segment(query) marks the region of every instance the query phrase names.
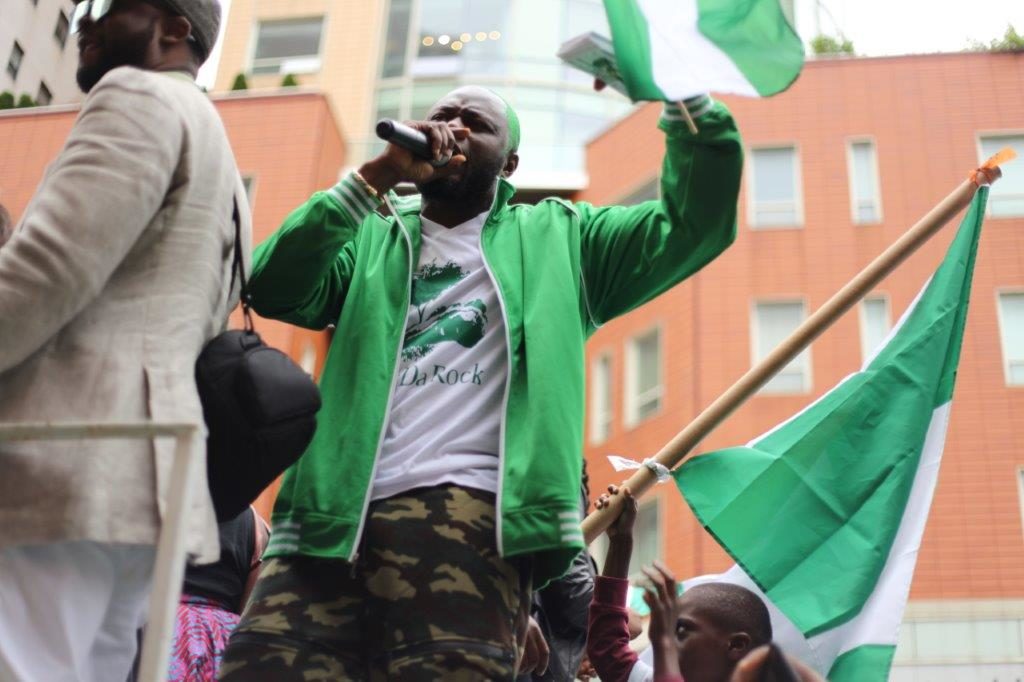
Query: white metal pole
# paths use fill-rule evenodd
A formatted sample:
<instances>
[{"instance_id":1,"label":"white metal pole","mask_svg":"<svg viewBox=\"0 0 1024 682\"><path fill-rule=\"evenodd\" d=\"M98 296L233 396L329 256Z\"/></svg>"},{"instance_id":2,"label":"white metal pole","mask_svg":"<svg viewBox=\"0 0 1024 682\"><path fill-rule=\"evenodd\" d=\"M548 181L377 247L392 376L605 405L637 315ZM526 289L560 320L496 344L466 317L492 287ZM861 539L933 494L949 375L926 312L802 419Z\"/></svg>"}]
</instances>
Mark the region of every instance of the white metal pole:
<instances>
[{"instance_id":1,"label":"white metal pole","mask_svg":"<svg viewBox=\"0 0 1024 682\"><path fill-rule=\"evenodd\" d=\"M196 464L196 454L192 444L194 431L177 436L175 452L167 495L167 505L158 541L147 625L145 631L140 669L140 682L162 682L167 679L170 651L186 560L187 512L190 506L192 494L190 483Z\"/></svg>"},{"instance_id":2,"label":"white metal pole","mask_svg":"<svg viewBox=\"0 0 1024 682\"><path fill-rule=\"evenodd\" d=\"M174 437L176 444L167 493L168 502L158 536L148 622L144 639L140 672L140 682L162 682L167 679L170 649L186 560L187 512L191 504L192 490L190 484L197 465L197 450L192 446L198 426L188 423L30 423L0 424L0 441L72 440L110 438L137 438Z\"/></svg>"}]
</instances>

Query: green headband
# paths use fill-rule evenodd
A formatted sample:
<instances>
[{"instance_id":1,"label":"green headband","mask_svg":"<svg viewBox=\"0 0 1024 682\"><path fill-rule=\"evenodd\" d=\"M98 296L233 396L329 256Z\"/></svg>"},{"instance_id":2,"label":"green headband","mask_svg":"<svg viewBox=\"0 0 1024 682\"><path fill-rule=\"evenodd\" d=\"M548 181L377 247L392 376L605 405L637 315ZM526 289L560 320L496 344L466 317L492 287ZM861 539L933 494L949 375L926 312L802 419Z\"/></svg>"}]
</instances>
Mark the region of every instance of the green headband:
<instances>
[{"instance_id":1,"label":"green headband","mask_svg":"<svg viewBox=\"0 0 1024 682\"><path fill-rule=\"evenodd\" d=\"M504 103L508 129L508 142L506 152L513 152L517 151L520 144L521 136L521 131L519 117L509 102L500 94L493 90L489 90Z\"/></svg>"},{"instance_id":2,"label":"green headband","mask_svg":"<svg viewBox=\"0 0 1024 682\"><path fill-rule=\"evenodd\" d=\"M509 132L508 147L507 151L514 152L518 150L520 144L521 134L520 124L518 116L514 109L506 101L506 114Z\"/></svg>"}]
</instances>

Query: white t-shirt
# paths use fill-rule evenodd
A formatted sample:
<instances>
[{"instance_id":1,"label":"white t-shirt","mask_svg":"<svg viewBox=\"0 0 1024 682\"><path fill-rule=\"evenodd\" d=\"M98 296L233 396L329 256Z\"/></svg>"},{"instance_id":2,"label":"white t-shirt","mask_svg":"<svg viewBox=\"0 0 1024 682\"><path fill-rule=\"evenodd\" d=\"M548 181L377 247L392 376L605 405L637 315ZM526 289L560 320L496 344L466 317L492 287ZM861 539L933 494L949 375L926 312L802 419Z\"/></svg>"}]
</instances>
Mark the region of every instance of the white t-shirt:
<instances>
[{"instance_id":1,"label":"white t-shirt","mask_svg":"<svg viewBox=\"0 0 1024 682\"><path fill-rule=\"evenodd\" d=\"M452 229L422 218L422 238L419 262L413 276L410 305L401 360L396 377L390 415L373 485L372 499L382 499L418 487L448 483L491 492L497 492L501 414L508 364L505 326L498 295L483 262L479 235L489 213L484 213Z\"/></svg>"}]
</instances>

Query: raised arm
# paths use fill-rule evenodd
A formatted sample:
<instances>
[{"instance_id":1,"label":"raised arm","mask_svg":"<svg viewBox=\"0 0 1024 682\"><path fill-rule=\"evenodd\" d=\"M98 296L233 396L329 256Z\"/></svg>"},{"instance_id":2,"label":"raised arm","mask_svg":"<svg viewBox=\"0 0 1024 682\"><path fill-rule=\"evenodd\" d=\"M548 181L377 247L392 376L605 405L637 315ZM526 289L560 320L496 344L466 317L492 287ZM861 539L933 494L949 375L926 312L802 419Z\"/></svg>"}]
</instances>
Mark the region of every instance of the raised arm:
<instances>
[{"instance_id":1,"label":"raised arm","mask_svg":"<svg viewBox=\"0 0 1024 682\"><path fill-rule=\"evenodd\" d=\"M351 279L355 261L355 239L360 225L373 211L378 203L350 173L331 189L316 193L305 203L292 212L277 231L255 249L250 287L254 309L262 316L287 322L311 329L321 329L337 320Z\"/></svg>"},{"instance_id":2,"label":"raised arm","mask_svg":"<svg viewBox=\"0 0 1024 682\"><path fill-rule=\"evenodd\" d=\"M582 221L582 266L587 303L595 326L642 305L697 271L725 250L735 238L737 203L743 160L741 138L732 117L724 105L704 96L689 102L689 109L700 131L695 135L690 133L678 105L666 105L658 127L666 134L666 148L660 183L660 198L633 206L595 207L586 203L575 204Z\"/></svg>"},{"instance_id":3,"label":"raised arm","mask_svg":"<svg viewBox=\"0 0 1024 682\"><path fill-rule=\"evenodd\" d=\"M596 577L593 600L590 607L590 620L587 645L588 656L600 679L607 682L624 682L631 680L650 679L654 672L638 660L638 656L629 646L628 610L626 602L629 584L628 571L633 543L633 527L638 509L637 503L626 487L620 491L627 499L620 516L607 530L609 544L608 551L601 576ZM609 486L609 493L601 495L596 504L599 509L608 504L609 495L620 494L617 486Z\"/></svg>"},{"instance_id":4,"label":"raised arm","mask_svg":"<svg viewBox=\"0 0 1024 682\"><path fill-rule=\"evenodd\" d=\"M29 205L16 236L0 251L0 373L24 361L97 297L161 207L178 164L184 131L170 104L153 91L149 76L130 69L117 69L105 76L90 94L60 154Z\"/></svg>"},{"instance_id":5,"label":"raised arm","mask_svg":"<svg viewBox=\"0 0 1024 682\"><path fill-rule=\"evenodd\" d=\"M454 155L446 167L436 168L429 163L394 145L388 145L382 154L362 165L358 171L350 173L329 190L315 193L309 200L290 214L280 228L254 251L251 291L254 309L263 316L314 329L321 329L337 320L347 294L356 260L356 236L360 226L382 202L380 198L402 181L418 182L455 173L467 159L461 154ZM439 122L422 122L415 125L431 139L438 158L450 151L457 138L465 139L465 129L454 130Z\"/></svg>"}]
</instances>

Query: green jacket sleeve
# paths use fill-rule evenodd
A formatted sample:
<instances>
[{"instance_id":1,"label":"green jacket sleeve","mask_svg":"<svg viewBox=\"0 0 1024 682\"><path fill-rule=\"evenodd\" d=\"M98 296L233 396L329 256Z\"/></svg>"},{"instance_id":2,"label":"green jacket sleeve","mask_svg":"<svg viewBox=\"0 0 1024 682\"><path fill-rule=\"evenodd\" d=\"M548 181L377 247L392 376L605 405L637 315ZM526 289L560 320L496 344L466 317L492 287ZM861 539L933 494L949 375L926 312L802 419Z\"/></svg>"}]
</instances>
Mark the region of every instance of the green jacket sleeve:
<instances>
[{"instance_id":1,"label":"green jacket sleeve","mask_svg":"<svg viewBox=\"0 0 1024 682\"><path fill-rule=\"evenodd\" d=\"M255 249L251 277L249 282L253 308L262 316L313 329L321 329L337 321L351 279L355 261L356 236L359 226L373 211L375 202L350 174L329 190L315 193L309 200L291 213L277 231Z\"/></svg>"},{"instance_id":2,"label":"green jacket sleeve","mask_svg":"<svg viewBox=\"0 0 1024 682\"><path fill-rule=\"evenodd\" d=\"M661 198L632 206L595 207L584 202L574 205L581 218L581 259L584 293L592 324L596 327L649 301L697 271L724 251L735 240L737 204L743 160L741 139L734 120L723 104L707 100L692 106L699 132L691 135L677 105L667 105L659 126L666 134L666 148L661 177Z\"/></svg>"}]
</instances>

